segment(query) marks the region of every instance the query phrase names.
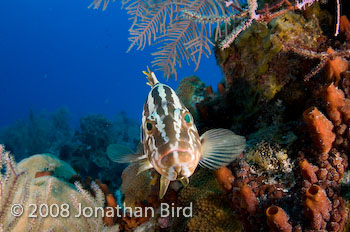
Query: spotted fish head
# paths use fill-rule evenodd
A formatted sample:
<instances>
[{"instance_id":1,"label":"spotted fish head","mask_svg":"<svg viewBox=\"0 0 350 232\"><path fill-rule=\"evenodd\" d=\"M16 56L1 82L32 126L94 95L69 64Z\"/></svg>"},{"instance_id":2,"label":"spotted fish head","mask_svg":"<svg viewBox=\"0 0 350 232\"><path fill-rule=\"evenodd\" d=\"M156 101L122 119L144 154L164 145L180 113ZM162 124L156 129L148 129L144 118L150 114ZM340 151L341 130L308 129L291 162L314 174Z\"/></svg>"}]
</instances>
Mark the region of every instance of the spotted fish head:
<instances>
[{"instance_id":1,"label":"spotted fish head","mask_svg":"<svg viewBox=\"0 0 350 232\"><path fill-rule=\"evenodd\" d=\"M178 97L174 90L168 86L160 83L156 83L151 90L148 96L144 106L142 121L142 138L144 147L144 151L155 170L160 174L170 180L182 179L191 176L198 165L201 154L201 145L199 135L191 114Z\"/></svg>"}]
</instances>

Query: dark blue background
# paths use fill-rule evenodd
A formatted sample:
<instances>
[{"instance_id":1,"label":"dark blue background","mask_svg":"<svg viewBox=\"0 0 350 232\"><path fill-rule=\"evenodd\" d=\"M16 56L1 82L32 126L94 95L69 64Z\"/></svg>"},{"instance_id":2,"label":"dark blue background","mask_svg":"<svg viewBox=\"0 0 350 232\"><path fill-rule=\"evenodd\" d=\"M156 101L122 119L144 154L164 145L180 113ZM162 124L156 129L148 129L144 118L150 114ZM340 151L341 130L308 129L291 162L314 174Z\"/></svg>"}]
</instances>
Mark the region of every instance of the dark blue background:
<instances>
[{"instance_id":1,"label":"dark blue background","mask_svg":"<svg viewBox=\"0 0 350 232\"><path fill-rule=\"evenodd\" d=\"M91 113L101 113L110 118L122 110L133 118L140 120L143 104L149 88L146 84L146 79L141 72L154 58L149 54L156 49L147 47L144 51L133 50L129 53L125 53L129 45L128 36L128 30L131 24L125 10L121 10L119 1L110 4L106 11L88 9L91 0L38 0L34 1L22 0L2 1L0 12L0 127L10 123L18 119L27 117L30 109L39 112L43 109L54 111L62 106L66 106L72 114L75 121L82 116ZM203 57L199 70L195 74L215 88L222 77L222 73L216 63L213 53L210 59ZM177 71L179 79L193 74L194 65L189 67L183 62L184 68ZM167 83L175 89L179 82L171 80ZM156 72L158 79L164 82L163 73Z\"/></svg>"}]
</instances>

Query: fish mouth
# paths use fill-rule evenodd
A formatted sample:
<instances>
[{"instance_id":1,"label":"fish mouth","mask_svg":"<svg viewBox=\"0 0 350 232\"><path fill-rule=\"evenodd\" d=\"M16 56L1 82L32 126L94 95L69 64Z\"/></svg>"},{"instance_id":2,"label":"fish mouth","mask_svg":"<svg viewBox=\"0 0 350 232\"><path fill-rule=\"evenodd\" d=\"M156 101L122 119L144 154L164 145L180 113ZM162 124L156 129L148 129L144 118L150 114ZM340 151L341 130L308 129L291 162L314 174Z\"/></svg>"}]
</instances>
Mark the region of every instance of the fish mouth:
<instances>
[{"instance_id":1,"label":"fish mouth","mask_svg":"<svg viewBox=\"0 0 350 232\"><path fill-rule=\"evenodd\" d=\"M167 167L168 171L166 175L169 180L173 180L180 179L185 177L189 177L193 172L195 168L195 155L193 151L188 149L183 149L179 148L177 149L172 149L161 155L159 161L163 167Z\"/></svg>"}]
</instances>

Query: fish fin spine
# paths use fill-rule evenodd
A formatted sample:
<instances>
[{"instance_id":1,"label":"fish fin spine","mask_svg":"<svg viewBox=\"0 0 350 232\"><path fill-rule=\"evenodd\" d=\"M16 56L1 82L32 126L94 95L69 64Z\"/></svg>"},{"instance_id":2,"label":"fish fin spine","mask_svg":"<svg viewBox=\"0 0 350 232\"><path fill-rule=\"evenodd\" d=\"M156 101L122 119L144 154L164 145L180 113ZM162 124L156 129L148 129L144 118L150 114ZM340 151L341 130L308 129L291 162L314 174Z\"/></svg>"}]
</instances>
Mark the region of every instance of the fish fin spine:
<instances>
[{"instance_id":1,"label":"fish fin spine","mask_svg":"<svg viewBox=\"0 0 350 232\"><path fill-rule=\"evenodd\" d=\"M211 129L203 134L200 139L202 143L202 154L201 158L199 162L200 166L205 167L211 169L217 169L222 166L226 166L238 157L245 149L246 141L244 137L236 134L231 131L227 129Z\"/></svg>"}]
</instances>

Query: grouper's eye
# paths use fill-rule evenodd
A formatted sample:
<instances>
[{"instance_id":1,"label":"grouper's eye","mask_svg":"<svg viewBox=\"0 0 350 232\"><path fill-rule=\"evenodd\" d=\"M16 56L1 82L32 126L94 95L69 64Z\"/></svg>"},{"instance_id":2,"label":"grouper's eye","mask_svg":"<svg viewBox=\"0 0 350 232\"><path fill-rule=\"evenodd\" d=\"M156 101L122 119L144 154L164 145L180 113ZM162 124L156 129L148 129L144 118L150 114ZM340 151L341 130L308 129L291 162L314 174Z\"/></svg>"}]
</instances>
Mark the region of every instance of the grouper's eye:
<instances>
[{"instance_id":1,"label":"grouper's eye","mask_svg":"<svg viewBox=\"0 0 350 232\"><path fill-rule=\"evenodd\" d=\"M187 124L191 125L193 122L191 114L188 112L187 111L184 115L184 120Z\"/></svg>"},{"instance_id":2,"label":"grouper's eye","mask_svg":"<svg viewBox=\"0 0 350 232\"><path fill-rule=\"evenodd\" d=\"M150 134L153 132L153 128L154 128L153 122L149 121L146 121L145 125L146 131L149 135Z\"/></svg>"}]
</instances>

